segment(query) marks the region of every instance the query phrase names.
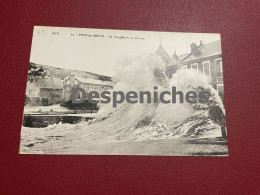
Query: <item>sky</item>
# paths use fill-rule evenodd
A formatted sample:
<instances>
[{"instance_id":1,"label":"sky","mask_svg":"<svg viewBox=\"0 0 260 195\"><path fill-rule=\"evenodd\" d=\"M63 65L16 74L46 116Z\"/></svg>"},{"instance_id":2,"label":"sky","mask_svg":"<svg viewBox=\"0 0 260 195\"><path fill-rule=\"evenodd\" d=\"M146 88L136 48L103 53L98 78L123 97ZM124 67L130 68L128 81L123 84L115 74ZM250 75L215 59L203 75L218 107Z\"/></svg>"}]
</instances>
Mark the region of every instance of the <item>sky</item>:
<instances>
[{"instance_id":1,"label":"sky","mask_svg":"<svg viewBox=\"0 0 260 195\"><path fill-rule=\"evenodd\" d=\"M220 35L212 33L191 33L169 32L143 31L115 30L80 28L45 27L35 26L34 28L32 45L31 50L30 62L61 68L85 71L108 76L114 76L114 67L119 65L119 61L123 58L134 57L150 53L155 53L161 42L162 45L171 57L176 50L178 56L179 55L190 52L190 44L193 42L199 44L201 39L204 43L220 40Z\"/></svg>"}]
</instances>

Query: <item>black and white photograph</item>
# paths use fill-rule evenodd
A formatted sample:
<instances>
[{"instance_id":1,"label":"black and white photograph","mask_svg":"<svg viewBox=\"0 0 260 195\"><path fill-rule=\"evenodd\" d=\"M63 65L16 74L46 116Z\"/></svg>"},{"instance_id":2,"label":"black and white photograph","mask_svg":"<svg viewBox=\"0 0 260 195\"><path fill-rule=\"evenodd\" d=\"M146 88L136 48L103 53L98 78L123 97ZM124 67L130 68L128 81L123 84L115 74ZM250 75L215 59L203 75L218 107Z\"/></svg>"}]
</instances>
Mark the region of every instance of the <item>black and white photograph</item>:
<instances>
[{"instance_id":1,"label":"black and white photograph","mask_svg":"<svg viewBox=\"0 0 260 195\"><path fill-rule=\"evenodd\" d=\"M214 33L195 33L142 31L56 27L34 26L25 97L23 119L19 154L93 155L139 155L162 156L228 156L228 151L225 106L221 38L220 34Z\"/></svg>"}]
</instances>

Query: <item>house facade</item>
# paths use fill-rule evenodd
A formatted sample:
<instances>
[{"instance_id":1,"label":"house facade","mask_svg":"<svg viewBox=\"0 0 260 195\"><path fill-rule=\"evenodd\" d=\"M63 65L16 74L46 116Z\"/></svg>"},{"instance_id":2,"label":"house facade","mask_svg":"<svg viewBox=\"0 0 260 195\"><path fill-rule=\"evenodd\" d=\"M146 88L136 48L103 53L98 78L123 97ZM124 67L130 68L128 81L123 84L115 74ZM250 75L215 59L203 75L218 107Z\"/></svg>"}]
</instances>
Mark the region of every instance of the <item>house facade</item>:
<instances>
[{"instance_id":1,"label":"house facade","mask_svg":"<svg viewBox=\"0 0 260 195\"><path fill-rule=\"evenodd\" d=\"M32 80L28 81L26 89L26 104L30 105L31 106L46 106L58 103L61 103L63 98L63 84L61 79L57 78L44 78L40 76L39 77L35 76Z\"/></svg>"},{"instance_id":2,"label":"house facade","mask_svg":"<svg viewBox=\"0 0 260 195\"><path fill-rule=\"evenodd\" d=\"M219 40L205 44L201 41L199 46L194 43L191 44L191 51L181 62L181 68L184 69L194 69L194 70L202 73L210 78L212 82L213 87L217 89L219 92L223 93L223 74L222 57L221 44L220 40Z\"/></svg>"},{"instance_id":3,"label":"house facade","mask_svg":"<svg viewBox=\"0 0 260 195\"><path fill-rule=\"evenodd\" d=\"M63 82L63 93L64 101L67 102L71 100L72 98L72 94L71 92L72 88L81 88L85 90L86 94L87 94L92 91L96 91L100 93L106 90L110 90L113 88L114 84L112 81L104 81L95 79L78 77L74 75L69 76L71 77L66 77ZM80 97L80 94L79 95Z\"/></svg>"}]
</instances>

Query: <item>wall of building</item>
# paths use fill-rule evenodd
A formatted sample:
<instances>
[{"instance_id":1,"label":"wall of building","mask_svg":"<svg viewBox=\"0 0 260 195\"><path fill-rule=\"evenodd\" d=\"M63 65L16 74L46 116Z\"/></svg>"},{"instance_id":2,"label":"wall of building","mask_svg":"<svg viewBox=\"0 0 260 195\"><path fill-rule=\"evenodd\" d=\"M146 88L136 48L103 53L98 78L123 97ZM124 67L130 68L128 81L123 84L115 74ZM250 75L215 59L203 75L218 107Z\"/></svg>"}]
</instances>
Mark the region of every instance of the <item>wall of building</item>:
<instances>
[{"instance_id":1,"label":"wall of building","mask_svg":"<svg viewBox=\"0 0 260 195\"><path fill-rule=\"evenodd\" d=\"M57 89L39 88L34 85L34 83L29 83L26 89L26 104L27 104L31 106L42 106L42 99L47 97L48 105L56 104L57 103L61 103L63 99L63 89Z\"/></svg>"},{"instance_id":2,"label":"wall of building","mask_svg":"<svg viewBox=\"0 0 260 195\"><path fill-rule=\"evenodd\" d=\"M48 105L57 104L57 103L61 103L63 99L63 89L55 89L44 88L40 89L40 96L41 102L43 98L47 98L48 100Z\"/></svg>"},{"instance_id":3,"label":"wall of building","mask_svg":"<svg viewBox=\"0 0 260 195\"><path fill-rule=\"evenodd\" d=\"M81 88L85 90L87 95L90 91L104 92L103 91L112 89L112 86L102 85L93 84L87 83L82 83L80 82L72 76L66 80L65 80L63 85L64 87L63 93L63 97L65 102L70 101L72 98L72 94L71 92L72 88Z\"/></svg>"},{"instance_id":4,"label":"wall of building","mask_svg":"<svg viewBox=\"0 0 260 195\"><path fill-rule=\"evenodd\" d=\"M191 68L192 68L192 64L198 64L198 71L199 71L203 73L203 63L208 61L209 63L210 61L210 71L212 84L215 89L218 89L217 85L219 85L219 89L223 89L223 87L221 87L221 83L223 86L223 79L220 78L223 78L223 73L220 73L220 68L217 64L216 60L219 59L223 60L222 59L222 55L215 55L217 56L213 56L206 58L196 60L183 63L182 68L186 67L186 65L188 69Z\"/></svg>"},{"instance_id":5,"label":"wall of building","mask_svg":"<svg viewBox=\"0 0 260 195\"><path fill-rule=\"evenodd\" d=\"M41 105L41 101L39 96L40 94L40 90L35 84L30 82L30 84L29 82L26 88L26 93L25 104L31 106L36 106Z\"/></svg>"},{"instance_id":6,"label":"wall of building","mask_svg":"<svg viewBox=\"0 0 260 195\"><path fill-rule=\"evenodd\" d=\"M73 95L71 94L72 88L78 88L80 87L80 83L76 80L74 76L71 77L67 79L63 82L63 98L65 102L69 101L73 98L71 96Z\"/></svg>"}]
</instances>

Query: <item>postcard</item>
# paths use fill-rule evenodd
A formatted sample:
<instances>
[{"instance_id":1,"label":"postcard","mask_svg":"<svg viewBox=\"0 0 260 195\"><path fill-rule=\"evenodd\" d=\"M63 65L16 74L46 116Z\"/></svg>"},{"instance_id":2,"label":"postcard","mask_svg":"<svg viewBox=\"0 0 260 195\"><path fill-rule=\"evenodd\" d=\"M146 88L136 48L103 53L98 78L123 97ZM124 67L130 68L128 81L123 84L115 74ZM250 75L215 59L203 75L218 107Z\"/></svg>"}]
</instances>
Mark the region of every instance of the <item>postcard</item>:
<instances>
[{"instance_id":1,"label":"postcard","mask_svg":"<svg viewBox=\"0 0 260 195\"><path fill-rule=\"evenodd\" d=\"M75 28L35 26L34 28L25 94L23 119L19 154L93 155L141 155L164 156L228 156L227 136L224 101L224 91L221 40L220 34L210 33L165 32Z\"/></svg>"}]
</instances>

